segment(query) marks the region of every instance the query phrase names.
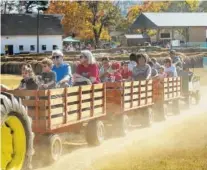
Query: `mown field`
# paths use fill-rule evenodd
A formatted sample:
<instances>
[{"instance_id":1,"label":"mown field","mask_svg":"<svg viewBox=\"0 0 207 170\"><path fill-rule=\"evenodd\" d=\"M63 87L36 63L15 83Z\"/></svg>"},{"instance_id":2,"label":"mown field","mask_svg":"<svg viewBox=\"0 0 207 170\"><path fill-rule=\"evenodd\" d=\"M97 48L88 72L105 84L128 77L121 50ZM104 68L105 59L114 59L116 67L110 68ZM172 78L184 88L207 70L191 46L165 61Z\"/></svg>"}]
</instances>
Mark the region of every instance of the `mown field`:
<instances>
[{"instance_id":1,"label":"mown field","mask_svg":"<svg viewBox=\"0 0 207 170\"><path fill-rule=\"evenodd\" d=\"M207 113L203 113L202 115L192 117L188 119L188 117L183 123L174 124L175 128L168 127L160 133L155 132L156 136L149 132L149 138L141 141L135 141L132 145L128 146L123 150L114 154L108 155L107 156L95 161L91 167L87 170L207 170L207 131L206 127L207 119Z\"/></svg>"}]
</instances>

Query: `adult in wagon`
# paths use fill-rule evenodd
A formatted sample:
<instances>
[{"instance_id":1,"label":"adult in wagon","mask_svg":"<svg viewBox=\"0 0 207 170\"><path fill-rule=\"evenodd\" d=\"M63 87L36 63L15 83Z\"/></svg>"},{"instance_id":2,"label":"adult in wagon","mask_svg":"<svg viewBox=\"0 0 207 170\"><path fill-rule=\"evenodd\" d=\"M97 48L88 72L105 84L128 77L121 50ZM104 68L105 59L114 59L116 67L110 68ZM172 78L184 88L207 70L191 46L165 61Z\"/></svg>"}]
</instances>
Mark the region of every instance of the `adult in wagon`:
<instances>
[{"instance_id":1,"label":"adult in wagon","mask_svg":"<svg viewBox=\"0 0 207 170\"><path fill-rule=\"evenodd\" d=\"M153 57L154 58L151 58L152 63L153 61L153 68L157 70L158 72L161 66L157 61L157 59Z\"/></svg>"},{"instance_id":2,"label":"adult in wagon","mask_svg":"<svg viewBox=\"0 0 207 170\"><path fill-rule=\"evenodd\" d=\"M151 77L153 78L158 76L158 72L154 67L154 63L151 61L149 61L148 64L151 68Z\"/></svg>"},{"instance_id":3,"label":"adult in wagon","mask_svg":"<svg viewBox=\"0 0 207 170\"><path fill-rule=\"evenodd\" d=\"M108 82L110 80L110 76L113 72L113 69L112 69L110 61L108 57L104 57L103 59L102 57L102 65L100 69L100 73L99 71L101 82Z\"/></svg>"},{"instance_id":4,"label":"adult in wagon","mask_svg":"<svg viewBox=\"0 0 207 170\"><path fill-rule=\"evenodd\" d=\"M147 63L147 55L145 55L141 53L140 53L138 54L137 55L137 60L136 58L137 64L137 66L133 68L132 75L132 79L136 81L137 80L146 80L150 79L151 75L151 68Z\"/></svg>"},{"instance_id":5,"label":"adult in wagon","mask_svg":"<svg viewBox=\"0 0 207 170\"><path fill-rule=\"evenodd\" d=\"M100 83L99 74L99 69L94 56L93 55L89 50L83 50L82 52L81 50L80 60L80 64L77 66L76 73L73 75L74 85L78 85L95 84Z\"/></svg>"},{"instance_id":6,"label":"adult in wagon","mask_svg":"<svg viewBox=\"0 0 207 170\"><path fill-rule=\"evenodd\" d=\"M64 62L63 59L63 54L60 50L56 50L52 52L52 56L53 64L54 64L52 68L52 72L53 70L56 74L56 84L60 85L58 86L61 87L66 87L70 85L71 85L71 80L72 76L71 73L71 69L70 65Z\"/></svg>"},{"instance_id":7,"label":"adult in wagon","mask_svg":"<svg viewBox=\"0 0 207 170\"><path fill-rule=\"evenodd\" d=\"M176 68L178 73L180 73L183 69L183 62L182 58L178 55L177 54L175 50L171 50L170 53L170 57L172 61L172 65L173 63Z\"/></svg>"},{"instance_id":8,"label":"adult in wagon","mask_svg":"<svg viewBox=\"0 0 207 170\"><path fill-rule=\"evenodd\" d=\"M171 58L167 58L164 60L165 68L164 70L167 75L167 77L177 77L177 72L176 68L172 63L172 62Z\"/></svg>"}]
</instances>

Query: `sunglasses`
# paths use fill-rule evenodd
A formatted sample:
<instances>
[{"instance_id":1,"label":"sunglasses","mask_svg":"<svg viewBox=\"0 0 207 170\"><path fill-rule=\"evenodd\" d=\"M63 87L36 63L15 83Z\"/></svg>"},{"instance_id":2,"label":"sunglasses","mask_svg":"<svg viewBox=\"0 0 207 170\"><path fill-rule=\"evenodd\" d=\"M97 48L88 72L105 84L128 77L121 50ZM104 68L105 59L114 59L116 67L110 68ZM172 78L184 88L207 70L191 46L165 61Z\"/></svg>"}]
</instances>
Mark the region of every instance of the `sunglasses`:
<instances>
[{"instance_id":1,"label":"sunglasses","mask_svg":"<svg viewBox=\"0 0 207 170\"><path fill-rule=\"evenodd\" d=\"M59 56L52 56L53 61L55 59L59 59L61 57Z\"/></svg>"}]
</instances>

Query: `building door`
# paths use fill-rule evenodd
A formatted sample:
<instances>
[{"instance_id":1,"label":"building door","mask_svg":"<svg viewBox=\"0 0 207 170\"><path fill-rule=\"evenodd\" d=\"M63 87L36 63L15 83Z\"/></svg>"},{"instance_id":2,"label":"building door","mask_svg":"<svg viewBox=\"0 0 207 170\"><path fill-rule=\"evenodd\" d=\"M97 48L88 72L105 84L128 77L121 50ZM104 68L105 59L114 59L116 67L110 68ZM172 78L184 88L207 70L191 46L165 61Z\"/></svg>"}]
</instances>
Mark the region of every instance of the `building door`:
<instances>
[{"instance_id":1,"label":"building door","mask_svg":"<svg viewBox=\"0 0 207 170\"><path fill-rule=\"evenodd\" d=\"M13 55L13 45L6 45L5 48L5 53L9 55Z\"/></svg>"}]
</instances>

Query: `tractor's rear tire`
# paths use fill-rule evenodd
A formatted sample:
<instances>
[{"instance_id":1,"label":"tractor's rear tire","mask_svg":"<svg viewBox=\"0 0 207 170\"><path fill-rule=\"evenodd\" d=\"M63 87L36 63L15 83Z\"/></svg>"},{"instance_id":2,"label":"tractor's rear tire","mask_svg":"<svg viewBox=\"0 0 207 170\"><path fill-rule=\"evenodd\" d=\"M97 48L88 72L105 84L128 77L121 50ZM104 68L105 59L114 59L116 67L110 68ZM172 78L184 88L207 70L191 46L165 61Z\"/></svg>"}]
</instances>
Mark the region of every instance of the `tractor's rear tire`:
<instances>
[{"instance_id":1,"label":"tractor's rear tire","mask_svg":"<svg viewBox=\"0 0 207 170\"><path fill-rule=\"evenodd\" d=\"M7 170L12 169L19 170L23 169L27 170L32 168L31 166L32 156L34 153L33 144L34 134L33 134L31 125L32 123L31 119L27 114L27 112L25 108L22 104L20 99L16 98L11 94L3 92L0 94L1 102L1 148L1 163L2 161L1 168L3 170Z\"/></svg>"},{"instance_id":2,"label":"tractor's rear tire","mask_svg":"<svg viewBox=\"0 0 207 170\"><path fill-rule=\"evenodd\" d=\"M86 140L89 145L97 145L101 144L104 140L105 130L103 122L99 120L92 120L91 122L90 120L86 128L85 135Z\"/></svg>"},{"instance_id":3,"label":"tractor's rear tire","mask_svg":"<svg viewBox=\"0 0 207 170\"><path fill-rule=\"evenodd\" d=\"M154 118L152 110L149 108L144 108L144 110L143 108L141 113L142 115L142 119L141 123L142 127L150 127L152 125Z\"/></svg>"},{"instance_id":4,"label":"tractor's rear tire","mask_svg":"<svg viewBox=\"0 0 207 170\"><path fill-rule=\"evenodd\" d=\"M115 131L116 135L123 136L124 136L128 133L129 127L129 123L130 125L129 119L127 115L120 115L116 117L113 124L113 131Z\"/></svg>"}]
</instances>

